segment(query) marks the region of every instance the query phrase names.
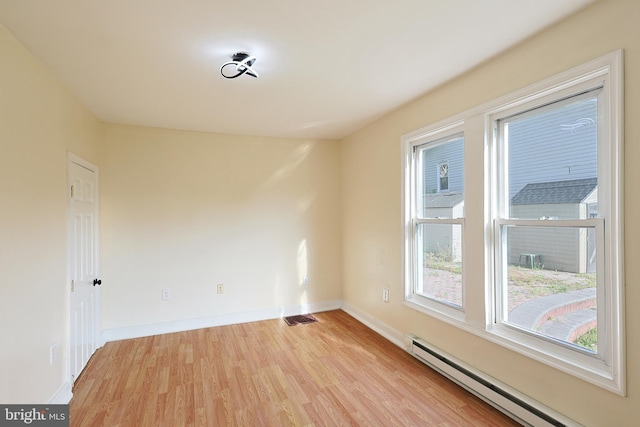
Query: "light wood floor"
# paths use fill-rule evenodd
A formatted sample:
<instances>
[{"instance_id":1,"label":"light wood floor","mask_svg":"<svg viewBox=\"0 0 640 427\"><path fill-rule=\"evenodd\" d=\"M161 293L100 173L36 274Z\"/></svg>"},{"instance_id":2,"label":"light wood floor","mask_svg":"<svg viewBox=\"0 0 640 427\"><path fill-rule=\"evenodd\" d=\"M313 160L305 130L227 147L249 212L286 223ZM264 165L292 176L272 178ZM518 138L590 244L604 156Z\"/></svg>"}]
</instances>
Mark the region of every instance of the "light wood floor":
<instances>
[{"instance_id":1,"label":"light wood floor","mask_svg":"<svg viewBox=\"0 0 640 427\"><path fill-rule=\"evenodd\" d=\"M316 313L317 323L289 327L280 319L205 329L109 343L97 351L76 383L70 407L71 426L168 426L321 426L325 425L388 426L514 426L518 424L458 386L444 378L342 311Z\"/></svg>"}]
</instances>

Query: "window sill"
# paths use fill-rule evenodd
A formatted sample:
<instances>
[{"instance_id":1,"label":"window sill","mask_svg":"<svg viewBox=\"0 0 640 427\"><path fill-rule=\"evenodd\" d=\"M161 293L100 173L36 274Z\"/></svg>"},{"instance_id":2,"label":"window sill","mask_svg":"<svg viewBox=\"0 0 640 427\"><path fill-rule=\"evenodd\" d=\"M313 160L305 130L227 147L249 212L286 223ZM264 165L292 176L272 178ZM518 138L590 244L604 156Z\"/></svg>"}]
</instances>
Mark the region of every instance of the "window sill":
<instances>
[{"instance_id":1,"label":"window sill","mask_svg":"<svg viewBox=\"0 0 640 427\"><path fill-rule=\"evenodd\" d=\"M413 309L428 315L456 327L461 328L466 325L464 309L451 306L445 303L441 303L419 295L411 295L406 298L403 304Z\"/></svg>"},{"instance_id":2,"label":"window sill","mask_svg":"<svg viewBox=\"0 0 640 427\"><path fill-rule=\"evenodd\" d=\"M619 395L625 396L624 387L619 374L620 370L608 365L602 360L593 355L582 353L515 330L507 326L501 325L495 325L487 328L483 325L475 325L465 321L465 313L461 310L457 310L432 301L425 302L426 298L415 296L405 298L404 305L459 329L484 339L556 369Z\"/></svg>"},{"instance_id":3,"label":"window sill","mask_svg":"<svg viewBox=\"0 0 640 427\"><path fill-rule=\"evenodd\" d=\"M495 324L492 328L482 331L479 335L493 342L537 361L622 396L626 395L619 376L615 374L615 369L595 355L591 355L570 349L534 336L519 332L507 326Z\"/></svg>"}]
</instances>

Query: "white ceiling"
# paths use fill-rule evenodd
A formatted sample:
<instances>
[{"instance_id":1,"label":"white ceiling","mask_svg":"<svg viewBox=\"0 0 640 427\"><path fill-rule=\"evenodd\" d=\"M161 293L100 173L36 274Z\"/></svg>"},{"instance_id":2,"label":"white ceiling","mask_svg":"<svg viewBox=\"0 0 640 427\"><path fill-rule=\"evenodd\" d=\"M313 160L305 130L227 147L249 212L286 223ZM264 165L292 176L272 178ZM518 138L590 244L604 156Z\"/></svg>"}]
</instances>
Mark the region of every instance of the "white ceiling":
<instances>
[{"instance_id":1,"label":"white ceiling","mask_svg":"<svg viewBox=\"0 0 640 427\"><path fill-rule=\"evenodd\" d=\"M109 122L247 135L339 139L596 0L187 0L0 0L0 21L67 85L98 118ZM254 68L261 76L259 80L245 75L229 81L221 76L218 68L236 51L246 51L257 57Z\"/></svg>"}]
</instances>

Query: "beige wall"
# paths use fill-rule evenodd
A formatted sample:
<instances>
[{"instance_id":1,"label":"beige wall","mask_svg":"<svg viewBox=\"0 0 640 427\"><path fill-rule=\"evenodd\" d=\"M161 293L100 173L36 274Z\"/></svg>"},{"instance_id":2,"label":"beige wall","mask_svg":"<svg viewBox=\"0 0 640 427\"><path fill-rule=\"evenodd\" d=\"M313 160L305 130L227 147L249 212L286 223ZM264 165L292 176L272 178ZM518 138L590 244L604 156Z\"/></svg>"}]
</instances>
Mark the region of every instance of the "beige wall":
<instances>
[{"instance_id":1,"label":"beige wall","mask_svg":"<svg viewBox=\"0 0 640 427\"><path fill-rule=\"evenodd\" d=\"M97 149L101 134L101 126L41 63L37 61L4 27L0 26L0 195L3 203L0 212L1 235L0 246L0 403L47 403L66 380L65 365L67 343L68 295L66 276L67 150L94 162L98 161ZM51 367L49 361L49 345L55 342L58 346L57 362Z\"/></svg>"},{"instance_id":2,"label":"beige wall","mask_svg":"<svg viewBox=\"0 0 640 427\"><path fill-rule=\"evenodd\" d=\"M640 304L640 264L635 260L640 256L639 225L632 219L640 217L640 170L635 165L640 159L640 121L640 79L640 2L633 0L602 0L563 22L551 28L352 135L342 142L343 246L343 300L401 333L415 333L457 357L581 423L591 426L629 426L636 422L640 398L640 364L636 355L640 350L640 311L632 309ZM625 50L625 216L626 302L628 397L621 397L431 318L402 305L403 291L401 265L401 135L433 123L620 48ZM465 141L467 174L465 191L467 260L466 279L475 283L483 280L483 141ZM383 304L380 289L386 285L391 288L391 301Z\"/></svg>"},{"instance_id":3,"label":"beige wall","mask_svg":"<svg viewBox=\"0 0 640 427\"><path fill-rule=\"evenodd\" d=\"M248 137L125 126L106 125L101 174L101 221L103 328L110 329L271 309L284 309L341 300L341 287L339 142ZM166 301L161 300L162 289L169 289L173 297ZM218 296L215 286L224 283L224 294ZM302 282L305 275L309 277L307 286Z\"/></svg>"}]
</instances>

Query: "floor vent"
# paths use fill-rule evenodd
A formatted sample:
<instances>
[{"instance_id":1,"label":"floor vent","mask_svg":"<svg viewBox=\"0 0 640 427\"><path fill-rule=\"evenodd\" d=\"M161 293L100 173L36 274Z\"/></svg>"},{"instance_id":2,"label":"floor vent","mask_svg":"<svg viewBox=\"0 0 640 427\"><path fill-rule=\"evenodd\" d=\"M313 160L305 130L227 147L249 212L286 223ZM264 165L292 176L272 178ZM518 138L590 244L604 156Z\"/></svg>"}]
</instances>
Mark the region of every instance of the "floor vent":
<instances>
[{"instance_id":1,"label":"floor vent","mask_svg":"<svg viewBox=\"0 0 640 427\"><path fill-rule=\"evenodd\" d=\"M305 315L296 315L284 317L283 320L290 326L294 326L300 324L304 324L316 322L317 320L313 315L309 314Z\"/></svg>"},{"instance_id":2,"label":"floor vent","mask_svg":"<svg viewBox=\"0 0 640 427\"><path fill-rule=\"evenodd\" d=\"M536 401L525 396L508 386L468 366L461 361L414 336L408 336L406 342L407 350L416 358L450 379L512 418L524 425L533 426L554 426L558 427L565 426L577 427L580 425Z\"/></svg>"}]
</instances>

